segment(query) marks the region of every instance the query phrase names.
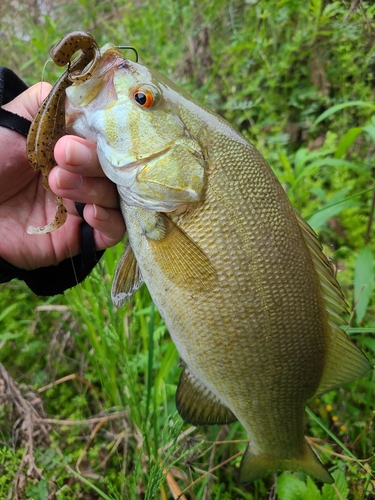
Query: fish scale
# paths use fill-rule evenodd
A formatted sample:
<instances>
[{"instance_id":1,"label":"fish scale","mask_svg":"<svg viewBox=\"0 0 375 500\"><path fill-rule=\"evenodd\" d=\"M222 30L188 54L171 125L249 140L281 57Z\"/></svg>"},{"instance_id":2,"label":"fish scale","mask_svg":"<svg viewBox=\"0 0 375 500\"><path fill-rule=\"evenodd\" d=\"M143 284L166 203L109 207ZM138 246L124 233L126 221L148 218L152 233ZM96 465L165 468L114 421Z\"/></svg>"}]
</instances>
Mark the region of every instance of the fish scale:
<instances>
[{"instance_id":1,"label":"fish scale","mask_svg":"<svg viewBox=\"0 0 375 500\"><path fill-rule=\"evenodd\" d=\"M298 224L273 216L273 207L277 206L276 202L267 205L270 221L277 220L278 233L263 224L264 218L252 217L250 224L241 225L235 215L243 211L238 202L238 186L234 185L223 194L222 186L233 168L233 157L227 167L221 158L220 169L225 170L225 176L213 175L209 176L207 192L211 193L204 204L181 217L177 224L205 253L219 274L220 285L215 293L190 300L189 293L175 287L165 297L159 276L156 280L153 272L158 263L150 260L150 269L141 264L148 258L147 241L139 232L132 230L138 226L125 215L131 244L150 292L165 321L183 359L200 380L221 398L242 422L251 420L251 426L245 426L253 439L256 435L258 443L262 441L262 435L267 428L266 450L272 447L274 454L285 452L285 443L295 443L295 429L302 430L295 422L303 420L304 401L313 395L319 384L324 360L324 325L322 320L317 322L314 317L325 317L321 301L310 302L307 315L306 300L298 291L306 279L306 266L312 269L312 297L319 295L319 283L306 247L301 249L297 268L291 248L285 249L284 258L279 255L279 265L288 270L292 290L283 282L274 283L274 273L271 265L275 251L271 245L265 247L264 239L277 239L277 233L293 235L295 240L301 239ZM280 381L284 367L274 362L282 350L292 359L298 356L301 362L289 367L284 386L277 388L285 395L276 402L283 419L293 423L290 437L285 432L269 434L269 427L264 425L265 416L276 403L269 389L275 380ZM248 178L242 173L242 183L248 186L248 199L252 200L253 212L257 211L256 203L260 192L253 191L252 172L248 168ZM217 190L221 190L221 204L213 204L216 215L221 211L221 216L216 217L216 227L212 225L210 200ZM221 366L223 356L232 371L231 375L236 381L236 391L230 378L227 382ZM263 330L251 333L248 317L257 316ZM230 342L224 354L218 351L218 343L227 341L228 337L235 336L236 344ZM267 169L268 179L258 174L258 185L266 186L272 183L272 173ZM222 273L234 258L236 263L232 280ZM251 411L251 402L254 398L263 401L257 412ZM194 221L210 228L210 234L195 229ZM246 366L237 365L237 361L246 352ZM306 342L300 345L300 328L304 329ZM301 391L300 379L309 377ZM210 253L213 247L222 248L222 252ZM217 304L231 304L231 307L217 308ZM264 365L269 364L272 370L265 373ZM264 350L264 339L266 335L269 346ZM251 244L247 234L256 235ZM304 438L300 431L299 449ZM285 307L279 308L280 302L286 301ZM252 211L247 202L246 208L250 215ZM237 203L232 217L234 198ZM241 245L236 250L237 236ZM243 153L240 162L247 161ZM264 187L261 194L269 191ZM216 167L209 163L208 169ZM226 240L231 247L228 252ZM291 314L298 309L300 314ZM225 240L222 245L218 238ZM211 317L207 326L206 318ZM194 309L194 319L190 316ZM259 318L260 310L263 318Z\"/></svg>"},{"instance_id":2,"label":"fish scale","mask_svg":"<svg viewBox=\"0 0 375 500\"><path fill-rule=\"evenodd\" d=\"M370 368L366 358L340 328L347 309L342 293L314 232L295 212L278 180L259 152L223 119L200 104L155 70L130 61L119 62L119 52L108 45L101 53L107 69L103 72L100 59L89 81L75 83L66 90L68 131L98 142L98 158L106 175L117 185L129 240L117 269L112 289L113 302L120 308L144 281L167 326L184 364L176 396L177 409L185 420L196 425L228 423L238 419L251 437L241 465L240 480L249 482L272 472L288 469L302 471L321 481L332 482L332 478L306 443L303 434L305 404L310 397L361 376Z\"/></svg>"}]
</instances>

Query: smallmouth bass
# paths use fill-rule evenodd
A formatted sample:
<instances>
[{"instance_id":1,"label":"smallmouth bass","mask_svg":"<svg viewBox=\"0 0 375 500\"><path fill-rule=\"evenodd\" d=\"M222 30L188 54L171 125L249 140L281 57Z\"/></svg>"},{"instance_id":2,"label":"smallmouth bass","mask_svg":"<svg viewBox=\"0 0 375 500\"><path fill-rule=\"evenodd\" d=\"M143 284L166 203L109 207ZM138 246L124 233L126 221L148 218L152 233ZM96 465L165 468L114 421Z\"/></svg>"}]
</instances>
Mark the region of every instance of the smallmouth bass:
<instances>
[{"instance_id":1,"label":"smallmouth bass","mask_svg":"<svg viewBox=\"0 0 375 500\"><path fill-rule=\"evenodd\" d=\"M88 80L74 82L67 90L66 119L67 131L96 142L99 159L105 173L117 185L128 234L128 243L117 269L112 291L113 302L120 308L144 281L166 324L184 363L176 397L178 411L185 420L195 425L222 424L240 420L251 438L241 465L240 478L243 482L252 481L272 472L286 469L302 471L323 482L332 482L332 478L304 440L304 408L309 398L364 375L369 368L366 358L340 328L347 309L342 293L314 232L295 212L279 182L259 152L223 119L196 101L155 70L125 59L115 47L106 45Z\"/></svg>"}]
</instances>

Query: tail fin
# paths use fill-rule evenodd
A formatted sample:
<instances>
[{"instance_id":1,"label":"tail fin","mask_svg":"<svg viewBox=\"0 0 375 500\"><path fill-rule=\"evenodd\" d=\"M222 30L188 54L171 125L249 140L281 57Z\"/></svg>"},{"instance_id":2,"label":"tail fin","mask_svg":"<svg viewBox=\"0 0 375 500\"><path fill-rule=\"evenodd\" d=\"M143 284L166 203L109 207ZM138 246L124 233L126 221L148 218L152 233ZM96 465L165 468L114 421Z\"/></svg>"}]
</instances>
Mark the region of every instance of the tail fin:
<instances>
[{"instance_id":1,"label":"tail fin","mask_svg":"<svg viewBox=\"0 0 375 500\"><path fill-rule=\"evenodd\" d=\"M329 473L323 466L315 454L305 442L303 451L300 457L293 459L284 459L261 455L256 455L252 453L249 445L242 460L240 472L240 481L244 483L251 482L273 472L285 470L296 471L301 471L314 478L325 483L333 483L334 481L332 477Z\"/></svg>"}]
</instances>

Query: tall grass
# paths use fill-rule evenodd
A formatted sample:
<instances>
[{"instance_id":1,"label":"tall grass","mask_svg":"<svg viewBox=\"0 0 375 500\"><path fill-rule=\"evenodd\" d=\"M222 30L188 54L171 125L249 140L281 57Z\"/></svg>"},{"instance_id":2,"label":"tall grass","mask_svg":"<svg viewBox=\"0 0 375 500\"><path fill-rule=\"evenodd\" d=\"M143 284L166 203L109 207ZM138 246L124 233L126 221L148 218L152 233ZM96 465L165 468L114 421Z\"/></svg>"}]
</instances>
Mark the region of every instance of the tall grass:
<instances>
[{"instance_id":1,"label":"tall grass","mask_svg":"<svg viewBox=\"0 0 375 500\"><path fill-rule=\"evenodd\" d=\"M9 400L0 401L0 499L18 490L25 498L69 500L73 498L138 499L142 498L233 499L362 499L369 498L373 484L373 412L374 374L311 401L306 431L313 446L336 478L336 485L316 485L303 475L281 474L277 480L272 476L248 486L239 485L237 471L248 439L240 424L195 429L185 425L176 413L174 398L179 376L178 354L145 286L141 288L127 306L117 311L110 300L110 287L123 247L108 250L95 270L84 283L51 300L34 297L22 283L0 284L0 361L19 386L26 408L40 397L45 413L41 416L49 438L40 439L40 427L34 427L34 460L41 474L28 477L22 458L26 446L20 418ZM39 79L50 47L67 31L87 28L100 42L129 43L137 47L143 62L162 71L240 129L265 155L295 205L315 228L338 269L338 276L348 301L357 311L350 319L349 333L374 362L375 305L372 290L374 140L373 47L375 7L369 2L328 2L321 0L262 0L256 5L238 0L204 0L112 2L54 0L34 3L26 10L23 2L1 4L2 25L0 32L2 62L17 70L30 85ZM61 71L49 64L45 77L53 83ZM22 478L23 484L13 488L17 479Z\"/></svg>"}]
</instances>

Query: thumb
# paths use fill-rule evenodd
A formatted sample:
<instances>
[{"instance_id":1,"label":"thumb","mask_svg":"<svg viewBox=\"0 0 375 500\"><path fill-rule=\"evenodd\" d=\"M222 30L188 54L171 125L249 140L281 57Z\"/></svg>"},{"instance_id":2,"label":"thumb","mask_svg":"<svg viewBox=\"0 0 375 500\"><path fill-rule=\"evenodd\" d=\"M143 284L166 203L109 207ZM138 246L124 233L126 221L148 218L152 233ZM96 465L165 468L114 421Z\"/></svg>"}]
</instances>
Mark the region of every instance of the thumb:
<instances>
[{"instance_id":1,"label":"thumb","mask_svg":"<svg viewBox=\"0 0 375 500\"><path fill-rule=\"evenodd\" d=\"M14 99L8 103L2 106L5 109L12 112L17 114L31 121L32 121L45 97L47 96L51 89L51 85L46 82L39 82L26 90Z\"/></svg>"}]
</instances>

